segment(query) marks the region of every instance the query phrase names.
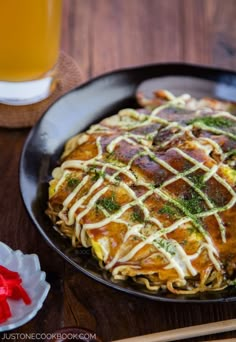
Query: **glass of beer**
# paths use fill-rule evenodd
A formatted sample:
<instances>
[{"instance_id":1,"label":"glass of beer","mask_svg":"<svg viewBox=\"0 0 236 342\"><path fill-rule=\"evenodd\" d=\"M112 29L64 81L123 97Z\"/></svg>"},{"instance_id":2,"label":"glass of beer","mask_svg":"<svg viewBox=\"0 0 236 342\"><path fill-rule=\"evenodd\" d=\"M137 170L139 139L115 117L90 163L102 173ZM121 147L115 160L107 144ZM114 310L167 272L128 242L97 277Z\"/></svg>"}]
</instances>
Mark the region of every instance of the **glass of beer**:
<instances>
[{"instance_id":1,"label":"glass of beer","mask_svg":"<svg viewBox=\"0 0 236 342\"><path fill-rule=\"evenodd\" d=\"M42 100L48 97L54 88L56 76L56 64L58 59L60 42L61 12L62 0L0 0L0 103L15 105L31 104Z\"/></svg>"}]
</instances>

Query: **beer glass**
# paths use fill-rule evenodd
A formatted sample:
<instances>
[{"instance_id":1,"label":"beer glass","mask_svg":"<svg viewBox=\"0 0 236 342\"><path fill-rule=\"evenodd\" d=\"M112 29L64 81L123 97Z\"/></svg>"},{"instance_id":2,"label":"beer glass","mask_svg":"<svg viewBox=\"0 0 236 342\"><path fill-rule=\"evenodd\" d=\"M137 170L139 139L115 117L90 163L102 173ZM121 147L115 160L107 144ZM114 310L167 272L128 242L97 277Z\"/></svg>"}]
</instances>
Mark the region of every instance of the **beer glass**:
<instances>
[{"instance_id":1,"label":"beer glass","mask_svg":"<svg viewBox=\"0 0 236 342\"><path fill-rule=\"evenodd\" d=\"M34 103L44 99L49 96L54 87L56 76L56 64L58 59L60 40L61 12L62 0L0 0L0 103L15 105L20 105Z\"/></svg>"}]
</instances>

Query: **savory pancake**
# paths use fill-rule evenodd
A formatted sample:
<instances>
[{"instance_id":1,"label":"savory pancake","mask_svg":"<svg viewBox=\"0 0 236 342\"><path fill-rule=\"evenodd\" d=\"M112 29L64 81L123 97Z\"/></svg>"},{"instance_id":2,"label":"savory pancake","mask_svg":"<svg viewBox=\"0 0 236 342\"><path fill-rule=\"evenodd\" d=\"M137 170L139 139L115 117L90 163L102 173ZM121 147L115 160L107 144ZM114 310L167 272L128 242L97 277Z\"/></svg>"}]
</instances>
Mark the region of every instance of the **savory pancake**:
<instances>
[{"instance_id":1,"label":"savory pancake","mask_svg":"<svg viewBox=\"0 0 236 342\"><path fill-rule=\"evenodd\" d=\"M68 141L60 161L60 166L54 169L50 183L47 213L62 234L70 238L74 247L86 247L90 248L102 267L112 273L114 279L124 279L131 277L151 290L167 289L174 293L191 293L220 290L234 283L236 267L236 157L236 117L225 110L234 108L231 104L209 99L196 100L187 95L176 97L168 91L158 91L154 100L148 100L139 95L138 101L144 107L140 109L125 109L93 126L88 131L79 134Z\"/></svg>"}]
</instances>

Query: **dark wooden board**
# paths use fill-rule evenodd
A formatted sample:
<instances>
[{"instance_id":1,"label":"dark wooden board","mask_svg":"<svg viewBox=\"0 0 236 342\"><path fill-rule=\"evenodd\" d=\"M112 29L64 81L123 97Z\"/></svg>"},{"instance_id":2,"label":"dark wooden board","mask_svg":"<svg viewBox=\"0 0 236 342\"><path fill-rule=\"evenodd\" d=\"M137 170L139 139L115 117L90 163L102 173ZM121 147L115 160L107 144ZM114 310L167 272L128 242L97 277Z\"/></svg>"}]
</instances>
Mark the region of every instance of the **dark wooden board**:
<instances>
[{"instance_id":1,"label":"dark wooden board","mask_svg":"<svg viewBox=\"0 0 236 342\"><path fill-rule=\"evenodd\" d=\"M62 48L77 60L86 79L112 69L133 65L164 61L185 61L215 65L232 69L236 67L236 0L69 0L65 0L63 14ZM49 248L26 214L19 192L18 181L18 163L23 143L29 130L12 130L0 129L0 239L14 248L18 248L27 253L38 253L43 270L47 272L52 288L43 308L33 320L14 332L51 332L63 326L79 325L95 330L105 341L132 336L236 317L236 303L214 304L209 305L199 304L177 304L152 302L120 293L95 282L74 270ZM236 337L236 332L206 337L204 340L211 340L219 338ZM202 337L190 341L203 341Z\"/></svg>"}]
</instances>

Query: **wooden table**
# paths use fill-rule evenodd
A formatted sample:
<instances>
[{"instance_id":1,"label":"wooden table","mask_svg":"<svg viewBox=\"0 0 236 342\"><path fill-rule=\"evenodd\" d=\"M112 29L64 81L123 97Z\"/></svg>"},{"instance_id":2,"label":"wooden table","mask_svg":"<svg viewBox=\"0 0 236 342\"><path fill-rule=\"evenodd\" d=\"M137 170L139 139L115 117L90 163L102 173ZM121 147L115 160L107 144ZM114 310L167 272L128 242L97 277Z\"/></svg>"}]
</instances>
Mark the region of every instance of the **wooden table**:
<instances>
[{"instance_id":1,"label":"wooden table","mask_svg":"<svg viewBox=\"0 0 236 342\"><path fill-rule=\"evenodd\" d=\"M230 68L236 67L236 0L68 0L64 0L62 48L77 60L86 79L109 70L127 66L166 61L182 61L215 65ZM48 279L52 286L50 293L42 309L34 319L14 332L28 333L41 332L51 332L63 326L80 326L94 330L106 341L197 324L232 318L236 317L236 303L220 304L175 304L150 301L130 296L106 287L84 276L67 264L49 247L31 222L25 210L19 193L18 176L18 164L22 147L29 130L25 129L14 130L0 129L0 239L15 249L20 249L27 253L38 253L42 267L48 274ZM235 332L204 338L206 340L236 336ZM202 337L190 341L203 341Z\"/></svg>"}]
</instances>

